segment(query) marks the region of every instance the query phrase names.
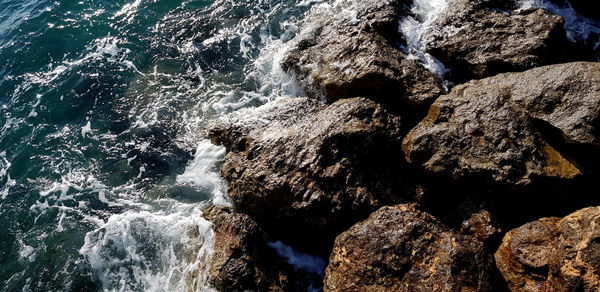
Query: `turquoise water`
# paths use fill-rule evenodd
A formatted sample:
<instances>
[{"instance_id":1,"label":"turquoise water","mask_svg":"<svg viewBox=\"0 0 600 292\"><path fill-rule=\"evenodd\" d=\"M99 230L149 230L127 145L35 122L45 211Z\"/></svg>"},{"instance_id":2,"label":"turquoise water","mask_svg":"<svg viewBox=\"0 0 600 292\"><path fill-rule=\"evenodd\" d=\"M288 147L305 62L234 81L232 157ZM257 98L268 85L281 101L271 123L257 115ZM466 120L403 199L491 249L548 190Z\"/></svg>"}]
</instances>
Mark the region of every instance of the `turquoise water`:
<instances>
[{"instance_id":1,"label":"turquoise water","mask_svg":"<svg viewBox=\"0 0 600 292\"><path fill-rule=\"evenodd\" d=\"M276 65L284 46L298 31L297 23L313 3L301 3L290 0L270 1L96 0L86 1L0 0L0 283L0 291L92 291L96 290L147 291L183 291L190 287L202 290L203 278L189 275L203 275L203 264L209 254L212 232L208 223L200 216L202 207L212 203L227 204L226 187L216 171L225 151L203 140L201 134L204 124L215 117L243 107L260 105L276 97L297 94L297 87Z\"/></svg>"},{"instance_id":2,"label":"turquoise water","mask_svg":"<svg viewBox=\"0 0 600 292\"><path fill-rule=\"evenodd\" d=\"M217 172L225 151L203 139L202 130L208 121L241 108L257 106L279 97L303 95L291 78L280 70L278 63L290 41L300 30L308 10L314 15L326 11L324 17L343 15L351 20L357 13L347 9L349 1L338 1L335 9L328 9L326 1L264 0L199 1L195 0L90 0L86 1L0 0L0 291L206 291L206 264L210 259L214 237L210 224L201 217L201 209L210 204L228 204L226 186ZM420 17L402 27L412 52L426 64L429 60L422 50L422 37L445 0L416 1ZM583 20L568 7L560 7L543 0L528 0L524 5L545 7L566 17L570 37L574 40L586 39L589 33L600 33L600 25L597 21Z\"/></svg>"}]
</instances>

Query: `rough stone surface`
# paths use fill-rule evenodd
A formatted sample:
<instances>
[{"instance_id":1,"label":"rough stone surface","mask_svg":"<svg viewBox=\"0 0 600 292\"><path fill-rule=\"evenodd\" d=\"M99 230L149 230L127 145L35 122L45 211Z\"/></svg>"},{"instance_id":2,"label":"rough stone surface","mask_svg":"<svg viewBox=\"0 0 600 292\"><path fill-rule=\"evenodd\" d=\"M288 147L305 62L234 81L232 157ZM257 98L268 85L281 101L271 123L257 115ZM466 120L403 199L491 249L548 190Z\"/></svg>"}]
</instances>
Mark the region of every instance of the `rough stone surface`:
<instances>
[{"instance_id":1,"label":"rough stone surface","mask_svg":"<svg viewBox=\"0 0 600 292\"><path fill-rule=\"evenodd\" d=\"M315 100L304 98L293 98L280 100L254 110L241 111L218 121L209 128L209 135L215 143L223 144L230 150L222 167L222 175L229 183L229 194L240 211L250 215L262 224L270 227L269 232L280 237L283 232L293 237L300 246L324 246L320 240L326 238L331 243L336 235L352 224L367 217L373 211L384 204L395 203L402 199L403 159L401 152L400 118L387 112L379 104L364 98L343 99L327 106Z\"/></svg>"},{"instance_id":2,"label":"rough stone surface","mask_svg":"<svg viewBox=\"0 0 600 292\"><path fill-rule=\"evenodd\" d=\"M582 174L584 161L594 157L593 153L567 153L556 148L554 144L567 144L598 148L598 123L600 115L600 63L577 62L536 68L522 73L508 73L481 80L473 81L455 87L450 94L440 97L431 107L428 116L409 133L402 144L408 161L420 164L429 172L460 179L475 178L506 185L527 185L539 178L570 179Z\"/></svg>"},{"instance_id":3,"label":"rough stone surface","mask_svg":"<svg viewBox=\"0 0 600 292\"><path fill-rule=\"evenodd\" d=\"M512 1L487 1L455 0L450 2L447 9L434 24L438 28L430 35L427 50L430 54L436 57L452 70L457 80L466 80L491 76L503 72L521 71L539 66L562 62L568 54L566 49L570 45L566 37L563 18L542 9L532 9L509 13L494 8L507 8Z\"/></svg>"},{"instance_id":4,"label":"rough stone surface","mask_svg":"<svg viewBox=\"0 0 600 292\"><path fill-rule=\"evenodd\" d=\"M443 91L440 80L416 61L407 59L405 54L400 49L400 37L398 33L398 20L403 12L407 10L407 0L387 0L383 1L341 1L341 7L336 7L334 15L323 15L317 14L310 17L306 29L296 38L295 42L282 61L282 68L295 75L309 96L316 97L324 96L329 101L358 96L377 99L390 104L401 104L413 109L424 109Z\"/></svg>"},{"instance_id":5,"label":"rough stone surface","mask_svg":"<svg viewBox=\"0 0 600 292\"><path fill-rule=\"evenodd\" d=\"M231 208L223 207L212 207L204 213L205 218L213 223L213 228L215 235L214 249L210 271L210 283L219 291L285 291L290 289L289 276L290 267L267 245L267 239L265 234L260 228L249 216L234 212Z\"/></svg>"},{"instance_id":6,"label":"rough stone surface","mask_svg":"<svg viewBox=\"0 0 600 292\"><path fill-rule=\"evenodd\" d=\"M512 291L522 291L526 292L543 291L600 291L600 207L590 207L578 211L563 218L545 218L526 224L507 233L502 244L495 255L497 265Z\"/></svg>"},{"instance_id":7,"label":"rough stone surface","mask_svg":"<svg viewBox=\"0 0 600 292\"><path fill-rule=\"evenodd\" d=\"M355 225L337 237L324 280L324 291L492 291L493 263L491 256L487 255L484 244L473 236L459 235L446 227L429 214L417 210L411 205L398 205L391 207L384 207L375 212L366 220Z\"/></svg>"}]
</instances>

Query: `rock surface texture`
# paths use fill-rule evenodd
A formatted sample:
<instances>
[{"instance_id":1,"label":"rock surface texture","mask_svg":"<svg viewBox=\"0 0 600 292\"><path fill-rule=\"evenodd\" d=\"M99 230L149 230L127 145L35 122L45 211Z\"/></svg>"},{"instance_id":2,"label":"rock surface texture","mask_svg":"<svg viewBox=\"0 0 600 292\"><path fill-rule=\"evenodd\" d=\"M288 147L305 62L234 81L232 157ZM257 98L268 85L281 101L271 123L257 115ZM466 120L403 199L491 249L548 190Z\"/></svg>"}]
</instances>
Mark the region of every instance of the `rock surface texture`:
<instances>
[{"instance_id":1,"label":"rock surface texture","mask_svg":"<svg viewBox=\"0 0 600 292\"><path fill-rule=\"evenodd\" d=\"M526 224L507 233L502 244L495 255L497 265L511 290L516 292L553 291L600 291L600 207L590 207L578 211L563 218L545 218Z\"/></svg>"},{"instance_id":2,"label":"rock surface texture","mask_svg":"<svg viewBox=\"0 0 600 292\"><path fill-rule=\"evenodd\" d=\"M348 1L338 5L348 5L350 11L357 11L357 15L344 13L346 7L338 7L339 15L313 15L312 22L297 38L292 48L283 59L282 66L285 70L295 75L309 96L318 97L323 96L329 101L358 96L377 99L385 103L405 105L412 109L425 109L443 90L439 79L415 60L409 60L400 49L401 38L397 31L399 17L407 11L410 1L392 0L382 1Z\"/></svg>"},{"instance_id":3,"label":"rock surface texture","mask_svg":"<svg viewBox=\"0 0 600 292\"><path fill-rule=\"evenodd\" d=\"M509 12L498 10L508 8L513 1L491 1L451 0L446 9L433 25L439 27L434 30L429 39L427 47L428 52L439 59L448 67L452 69L458 80L466 80L491 76L499 73L515 71L521 71L535 67L562 62L567 56L572 56L567 49L571 46L566 37L563 18L553 14L543 9L530 9L521 11Z\"/></svg>"},{"instance_id":4,"label":"rock surface texture","mask_svg":"<svg viewBox=\"0 0 600 292\"><path fill-rule=\"evenodd\" d=\"M570 179L582 174L584 162L576 159L580 153L562 153L553 145L562 143L594 148L598 145L598 123L600 116L600 63L577 62L536 68L522 73L508 73L477 81L472 81L456 87L447 95L440 97L431 107L428 116L409 133L402 144L408 161L420 164L429 172L458 179L476 178L505 185L527 185L539 178Z\"/></svg>"},{"instance_id":5,"label":"rock surface texture","mask_svg":"<svg viewBox=\"0 0 600 292\"><path fill-rule=\"evenodd\" d=\"M331 243L336 235L354 223L365 218L380 206L400 201L403 178L403 159L401 152L400 118L389 113L375 102L362 98L343 99L328 106L313 99L300 98L280 100L254 110L242 111L217 121L209 130L209 136L217 143L227 146L231 151L226 155L221 174L229 183L229 194L239 210L250 215L269 230L273 235L294 237L305 245L323 246L321 239L326 237Z\"/></svg>"},{"instance_id":6,"label":"rock surface texture","mask_svg":"<svg viewBox=\"0 0 600 292\"><path fill-rule=\"evenodd\" d=\"M483 243L473 236L461 235L449 229L430 215L417 210L411 205L397 205L392 207L384 207L374 213L366 220L355 225L337 237L325 277L325 291L493 291L493 260L486 252Z\"/></svg>"},{"instance_id":7,"label":"rock surface texture","mask_svg":"<svg viewBox=\"0 0 600 292\"><path fill-rule=\"evenodd\" d=\"M290 268L267 244L267 239L265 234L260 228L249 216L235 212L231 209L226 207L212 207L204 213L205 218L213 223L213 228L215 235L214 249L210 271L210 283L219 291L285 291L291 288L288 276Z\"/></svg>"}]
</instances>

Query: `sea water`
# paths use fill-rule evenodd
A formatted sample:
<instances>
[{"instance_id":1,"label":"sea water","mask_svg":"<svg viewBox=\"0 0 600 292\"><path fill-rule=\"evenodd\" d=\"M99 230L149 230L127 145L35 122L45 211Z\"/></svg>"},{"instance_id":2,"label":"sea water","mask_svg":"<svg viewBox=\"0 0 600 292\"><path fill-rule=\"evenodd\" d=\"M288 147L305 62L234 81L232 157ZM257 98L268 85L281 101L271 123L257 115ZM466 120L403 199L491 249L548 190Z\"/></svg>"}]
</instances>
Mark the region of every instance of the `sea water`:
<instances>
[{"instance_id":1,"label":"sea water","mask_svg":"<svg viewBox=\"0 0 600 292\"><path fill-rule=\"evenodd\" d=\"M351 22L356 13L349 0L91 0L85 1L31 0L0 0L0 291L210 291L207 269L213 252L214 236L211 223L202 218L202 209L212 204L230 205L226 184L218 173L226 150L210 143L203 135L204 126L215 118L243 108L259 106L278 98L304 95L293 78L282 71L278 64L295 35L310 27L310 19L321 17L341 17ZM424 52L428 30L452 0L417 0L410 16L399 19L399 29L407 40L407 52L441 77L448 68ZM522 7L541 6L566 16L570 37L576 41L599 28L598 23L578 16L570 7L553 6L546 0L526 0ZM269 245L296 268L322 274L325 263L322 259L299 253L278 241Z\"/></svg>"}]
</instances>

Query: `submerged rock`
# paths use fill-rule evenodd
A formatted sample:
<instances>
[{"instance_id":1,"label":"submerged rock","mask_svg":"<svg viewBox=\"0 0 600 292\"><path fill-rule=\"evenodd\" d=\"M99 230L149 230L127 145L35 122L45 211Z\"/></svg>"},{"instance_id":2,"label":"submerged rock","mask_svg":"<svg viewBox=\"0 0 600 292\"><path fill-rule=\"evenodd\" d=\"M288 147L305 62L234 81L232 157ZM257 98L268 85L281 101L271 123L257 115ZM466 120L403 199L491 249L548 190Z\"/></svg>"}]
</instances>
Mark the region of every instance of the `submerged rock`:
<instances>
[{"instance_id":1,"label":"submerged rock","mask_svg":"<svg viewBox=\"0 0 600 292\"><path fill-rule=\"evenodd\" d=\"M339 14L332 16L315 15L309 19L308 27L297 37L293 46L287 53L282 62L282 68L295 75L309 96L316 97L324 96L329 101L358 96L378 99L383 103L408 105L411 109L424 109L443 91L440 80L415 60L409 60L400 49L401 38L398 33L398 18L408 10L409 1L399 0L387 0L383 1L348 1L341 4L349 7L335 7ZM354 11L347 15L343 11Z\"/></svg>"},{"instance_id":2,"label":"submerged rock","mask_svg":"<svg viewBox=\"0 0 600 292\"><path fill-rule=\"evenodd\" d=\"M545 218L526 224L507 233L502 244L495 255L497 265L511 290L516 292L553 291L600 291L600 207L590 207L576 212L563 218Z\"/></svg>"},{"instance_id":3,"label":"submerged rock","mask_svg":"<svg viewBox=\"0 0 600 292\"><path fill-rule=\"evenodd\" d=\"M329 105L307 98L282 99L254 110L244 110L221 119L210 127L209 134L213 141L224 145L230 150L222 167L222 174L229 184L229 195L241 212L247 213L267 228L274 235L292 239L300 246L327 249L337 234L354 223L365 218L380 206L397 202L403 198L403 158L401 152L400 118L387 112L378 103L362 98L344 99Z\"/></svg>"},{"instance_id":4,"label":"submerged rock","mask_svg":"<svg viewBox=\"0 0 600 292\"><path fill-rule=\"evenodd\" d=\"M494 270L492 257L487 253L484 244L476 237L457 234L428 214L417 210L411 205L399 205L391 207L384 207L375 212L366 220L355 225L337 237L324 280L324 291L491 291L494 286L493 280Z\"/></svg>"},{"instance_id":5,"label":"submerged rock","mask_svg":"<svg viewBox=\"0 0 600 292\"><path fill-rule=\"evenodd\" d=\"M476 178L505 185L528 185L539 178L552 179L571 179L583 173L586 160L594 159L598 142L598 122L600 118L600 63L579 62L541 67L521 73L508 73L481 80L473 81L455 87L450 94L440 97L431 107L428 116L409 133L402 144L408 161L422 165L430 173L461 179ZM555 145L570 145L581 146L579 153L568 152L569 147L558 147Z\"/></svg>"},{"instance_id":6,"label":"submerged rock","mask_svg":"<svg viewBox=\"0 0 600 292\"><path fill-rule=\"evenodd\" d=\"M448 8L438 19L434 24L438 29L434 30L428 40L427 52L436 57L452 70L457 80L466 80L491 76L501 72L521 71L539 66L562 62L567 56L571 56L573 52L566 49L572 46L567 39L562 17L553 14L543 9L531 9L509 13L498 10L509 8L514 1L485 1L455 0L450 2Z\"/></svg>"},{"instance_id":7,"label":"submerged rock","mask_svg":"<svg viewBox=\"0 0 600 292\"><path fill-rule=\"evenodd\" d=\"M249 216L234 212L231 208L223 207L212 207L205 212L204 217L213 223L213 228L215 235L214 249L210 271L210 283L219 291L286 291L291 287L289 277L290 268L267 244L266 234L261 229Z\"/></svg>"}]
</instances>

